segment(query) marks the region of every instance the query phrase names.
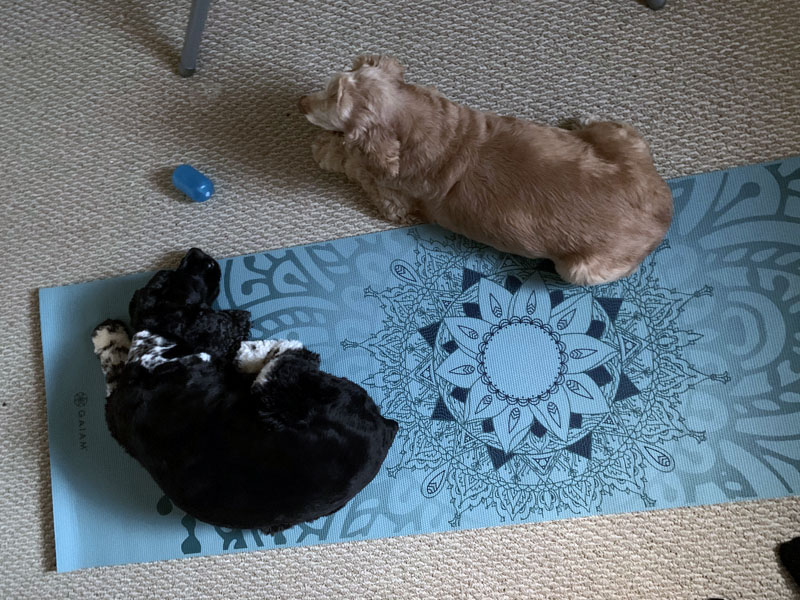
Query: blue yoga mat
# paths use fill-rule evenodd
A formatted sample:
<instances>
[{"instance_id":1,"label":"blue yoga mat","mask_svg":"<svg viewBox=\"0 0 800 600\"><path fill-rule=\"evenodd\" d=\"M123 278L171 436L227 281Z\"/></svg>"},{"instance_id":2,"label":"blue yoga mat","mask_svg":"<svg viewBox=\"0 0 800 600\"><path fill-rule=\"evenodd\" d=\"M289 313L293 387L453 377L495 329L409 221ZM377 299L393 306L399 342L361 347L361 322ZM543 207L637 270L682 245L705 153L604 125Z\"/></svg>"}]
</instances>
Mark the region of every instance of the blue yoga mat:
<instances>
[{"instance_id":1,"label":"blue yoga mat","mask_svg":"<svg viewBox=\"0 0 800 600\"><path fill-rule=\"evenodd\" d=\"M109 317L126 319L128 298L151 275L146 273L39 291L49 425L57 570L286 546L305 545L594 515L794 495L800 488L800 157L670 181L677 213L667 239L630 278L590 289L564 285L546 263L503 254L432 226L413 227L224 260L220 307L250 310L255 338L297 338L322 355L324 369L362 383L401 430L377 479L338 513L277 535L215 527L197 521L172 505L141 467L112 441L104 422L104 382L88 336L96 324Z\"/></svg>"}]
</instances>

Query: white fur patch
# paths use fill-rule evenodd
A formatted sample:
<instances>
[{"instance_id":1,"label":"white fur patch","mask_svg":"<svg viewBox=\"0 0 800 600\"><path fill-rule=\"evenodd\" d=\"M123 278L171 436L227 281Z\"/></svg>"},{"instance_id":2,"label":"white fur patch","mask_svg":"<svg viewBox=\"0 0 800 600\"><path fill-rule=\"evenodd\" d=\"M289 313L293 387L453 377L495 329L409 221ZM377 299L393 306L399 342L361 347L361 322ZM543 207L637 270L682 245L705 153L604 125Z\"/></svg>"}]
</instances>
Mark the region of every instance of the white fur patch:
<instances>
[{"instance_id":1,"label":"white fur patch","mask_svg":"<svg viewBox=\"0 0 800 600\"><path fill-rule=\"evenodd\" d=\"M303 344L295 340L253 340L242 342L236 357L237 367L239 371L246 373L259 373L265 365L284 351L303 348Z\"/></svg>"},{"instance_id":2,"label":"white fur patch","mask_svg":"<svg viewBox=\"0 0 800 600\"><path fill-rule=\"evenodd\" d=\"M257 373L263 366L266 358L269 353L277 344L278 340L253 340L242 342L236 356L237 367L240 372L249 373Z\"/></svg>"},{"instance_id":3,"label":"white fur patch","mask_svg":"<svg viewBox=\"0 0 800 600\"><path fill-rule=\"evenodd\" d=\"M127 361L141 364L144 368L151 371L163 364L170 362L183 362L192 359L197 359L208 363L211 359L210 355L204 352L165 359L164 354L175 347L175 344L162 337L144 330L134 334Z\"/></svg>"},{"instance_id":4,"label":"white fur patch","mask_svg":"<svg viewBox=\"0 0 800 600\"><path fill-rule=\"evenodd\" d=\"M147 329L134 334L128 357L129 362L139 362L145 369L152 370L163 363L170 361L162 356L169 350L176 346L163 337L150 333Z\"/></svg>"}]
</instances>

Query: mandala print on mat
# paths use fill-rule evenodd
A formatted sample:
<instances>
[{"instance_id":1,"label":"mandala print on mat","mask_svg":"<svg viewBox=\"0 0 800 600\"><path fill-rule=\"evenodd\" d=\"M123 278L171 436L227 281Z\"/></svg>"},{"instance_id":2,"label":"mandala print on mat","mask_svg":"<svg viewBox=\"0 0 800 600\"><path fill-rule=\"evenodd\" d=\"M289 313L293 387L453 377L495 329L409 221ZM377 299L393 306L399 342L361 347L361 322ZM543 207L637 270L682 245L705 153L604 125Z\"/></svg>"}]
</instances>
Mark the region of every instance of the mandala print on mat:
<instances>
[{"instance_id":1,"label":"mandala print on mat","mask_svg":"<svg viewBox=\"0 0 800 600\"><path fill-rule=\"evenodd\" d=\"M539 270L543 263L497 253L456 236L425 240L414 229L408 234L416 239L415 265L397 259L390 267L400 285L378 292L368 288L365 294L380 301L385 314L383 329L364 342L343 341L344 348L360 347L372 353L382 366L380 372L362 383L384 393L383 412L400 422L399 461L388 469L391 476L404 469L425 471L421 492L427 498L448 492L455 512L450 525L457 526L463 513L480 506L494 508L502 519L525 520L533 514L583 513L601 509L603 496L621 492L638 495L646 507L655 504L646 491L647 469L671 471L676 464L664 444L687 435L704 442L705 433L687 429L679 411L681 394L704 380L728 381L728 374L705 375L682 358L682 349L700 339L700 334L679 329L675 320L692 298L712 293L707 286L690 295L660 288L653 272L656 254L632 278L592 289L567 286L552 272Z\"/></svg>"}]
</instances>

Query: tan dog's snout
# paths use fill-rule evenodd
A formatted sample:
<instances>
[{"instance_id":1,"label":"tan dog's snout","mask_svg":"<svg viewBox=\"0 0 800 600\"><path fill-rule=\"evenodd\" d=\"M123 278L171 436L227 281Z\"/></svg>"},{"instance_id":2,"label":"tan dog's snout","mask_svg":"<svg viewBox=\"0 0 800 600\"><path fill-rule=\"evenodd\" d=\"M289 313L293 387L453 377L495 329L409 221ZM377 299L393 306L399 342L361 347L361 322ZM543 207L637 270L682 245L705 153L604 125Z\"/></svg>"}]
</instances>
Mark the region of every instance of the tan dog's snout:
<instances>
[{"instance_id":1,"label":"tan dog's snout","mask_svg":"<svg viewBox=\"0 0 800 600\"><path fill-rule=\"evenodd\" d=\"M308 96L304 95L305 96L301 96L298 102L298 108L301 114L308 114L310 111L310 105Z\"/></svg>"}]
</instances>

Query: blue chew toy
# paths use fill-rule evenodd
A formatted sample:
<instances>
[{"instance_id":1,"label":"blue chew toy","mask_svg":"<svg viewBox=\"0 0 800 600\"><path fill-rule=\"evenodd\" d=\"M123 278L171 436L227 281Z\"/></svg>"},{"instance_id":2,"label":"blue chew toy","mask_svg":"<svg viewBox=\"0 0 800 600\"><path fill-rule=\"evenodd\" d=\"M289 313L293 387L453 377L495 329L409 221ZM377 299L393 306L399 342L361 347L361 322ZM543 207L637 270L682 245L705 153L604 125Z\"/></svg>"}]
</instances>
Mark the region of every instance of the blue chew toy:
<instances>
[{"instance_id":1,"label":"blue chew toy","mask_svg":"<svg viewBox=\"0 0 800 600\"><path fill-rule=\"evenodd\" d=\"M185 164L177 167L173 172L172 181L176 188L196 202L205 202L213 195L214 191L213 182L207 177L190 165Z\"/></svg>"}]
</instances>

